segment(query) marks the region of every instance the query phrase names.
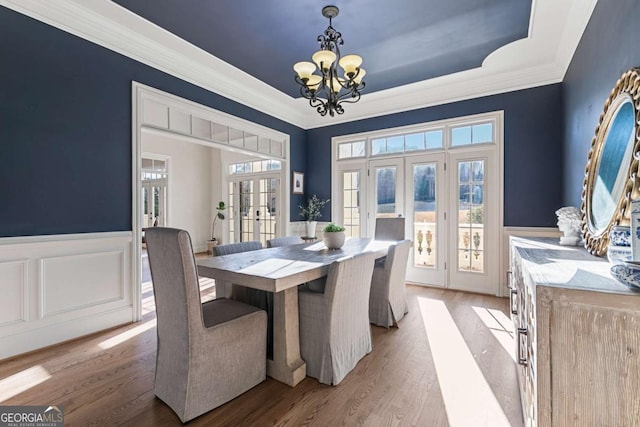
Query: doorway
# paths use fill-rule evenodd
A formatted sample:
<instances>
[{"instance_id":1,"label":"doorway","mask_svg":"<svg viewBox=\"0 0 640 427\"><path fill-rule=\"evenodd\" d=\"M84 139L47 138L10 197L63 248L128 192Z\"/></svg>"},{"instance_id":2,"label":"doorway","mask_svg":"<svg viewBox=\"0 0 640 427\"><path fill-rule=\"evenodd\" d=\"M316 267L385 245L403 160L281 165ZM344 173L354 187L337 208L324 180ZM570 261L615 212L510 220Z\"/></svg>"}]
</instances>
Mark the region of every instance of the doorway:
<instances>
[{"instance_id":1,"label":"doorway","mask_svg":"<svg viewBox=\"0 0 640 427\"><path fill-rule=\"evenodd\" d=\"M407 268L407 281L417 284L484 293L499 294L498 275L501 241L499 237L502 224L502 113L498 112L402 128L336 138L333 142L334 166L332 199L337 201L331 216L336 220L344 223L348 236L372 237L375 232L375 219L382 217L405 217L405 236L414 242Z\"/></svg>"},{"instance_id":2,"label":"doorway","mask_svg":"<svg viewBox=\"0 0 640 427\"><path fill-rule=\"evenodd\" d=\"M260 241L265 248L267 241L280 235L280 211L278 207L280 199L280 175L269 174L268 176L236 178L230 176L228 190L229 210L230 214L229 223L229 242Z\"/></svg>"}]
</instances>

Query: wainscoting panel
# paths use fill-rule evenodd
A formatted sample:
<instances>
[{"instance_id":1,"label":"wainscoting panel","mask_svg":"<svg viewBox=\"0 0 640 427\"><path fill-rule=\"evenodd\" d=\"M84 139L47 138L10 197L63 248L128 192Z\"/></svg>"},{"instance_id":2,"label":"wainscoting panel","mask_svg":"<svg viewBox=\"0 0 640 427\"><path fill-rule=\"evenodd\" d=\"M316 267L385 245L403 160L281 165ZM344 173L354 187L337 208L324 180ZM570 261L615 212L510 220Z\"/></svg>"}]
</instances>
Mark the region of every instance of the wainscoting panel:
<instances>
[{"instance_id":1,"label":"wainscoting panel","mask_svg":"<svg viewBox=\"0 0 640 427\"><path fill-rule=\"evenodd\" d=\"M28 320L28 310L27 297L28 293L27 284L27 272L28 260L0 261L0 328L7 325L18 322L23 322Z\"/></svg>"},{"instance_id":2,"label":"wainscoting panel","mask_svg":"<svg viewBox=\"0 0 640 427\"><path fill-rule=\"evenodd\" d=\"M41 318L69 311L123 299L124 273L125 255L124 251L115 251L47 258L41 258L41 283L42 309Z\"/></svg>"},{"instance_id":3,"label":"wainscoting panel","mask_svg":"<svg viewBox=\"0 0 640 427\"><path fill-rule=\"evenodd\" d=\"M67 235L0 238L0 360L9 357L132 321L133 317L133 289L132 232L113 232Z\"/></svg>"}]
</instances>

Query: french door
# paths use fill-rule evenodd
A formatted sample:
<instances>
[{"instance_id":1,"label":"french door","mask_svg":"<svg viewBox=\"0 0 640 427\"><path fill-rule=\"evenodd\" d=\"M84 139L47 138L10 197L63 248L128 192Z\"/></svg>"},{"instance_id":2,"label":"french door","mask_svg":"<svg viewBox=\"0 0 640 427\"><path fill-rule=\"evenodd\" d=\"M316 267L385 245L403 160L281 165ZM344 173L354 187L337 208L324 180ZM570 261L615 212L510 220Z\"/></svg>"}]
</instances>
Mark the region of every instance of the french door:
<instances>
[{"instance_id":1,"label":"french door","mask_svg":"<svg viewBox=\"0 0 640 427\"><path fill-rule=\"evenodd\" d=\"M449 229L449 275L450 287L463 290L487 293L495 292L498 280L499 253L496 249L499 245L499 212L498 182L495 150L453 151L449 154L449 177L450 189L449 210L450 214Z\"/></svg>"},{"instance_id":2,"label":"french door","mask_svg":"<svg viewBox=\"0 0 640 427\"><path fill-rule=\"evenodd\" d=\"M404 180L406 189L407 235L414 242L407 266L407 281L434 286L443 287L447 285L446 265L447 255L446 203L447 199L445 168L445 153L439 153L406 158L406 168Z\"/></svg>"},{"instance_id":3,"label":"french door","mask_svg":"<svg viewBox=\"0 0 640 427\"><path fill-rule=\"evenodd\" d=\"M499 265L498 242L498 185L495 149L470 149L400 157L369 160L362 169L357 163L341 165L338 172L341 189L339 203L342 208L340 220L346 225L349 236L373 236L375 232L375 217L405 217L405 235L414 242L407 267L407 281L418 284L487 293L495 293ZM361 181L366 170L369 179Z\"/></svg>"},{"instance_id":4,"label":"french door","mask_svg":"<svg viewBox=\"0 0 640 427\"><path fill-rule=\"evenodd\" d=\"M229 182L229 236L230 242L259 241L266 247L266 241L278 236L280 224L280 212L278 208L280 195L280 180L278 175L246 178L234 179Z\"/></svg>"}]
</instances>

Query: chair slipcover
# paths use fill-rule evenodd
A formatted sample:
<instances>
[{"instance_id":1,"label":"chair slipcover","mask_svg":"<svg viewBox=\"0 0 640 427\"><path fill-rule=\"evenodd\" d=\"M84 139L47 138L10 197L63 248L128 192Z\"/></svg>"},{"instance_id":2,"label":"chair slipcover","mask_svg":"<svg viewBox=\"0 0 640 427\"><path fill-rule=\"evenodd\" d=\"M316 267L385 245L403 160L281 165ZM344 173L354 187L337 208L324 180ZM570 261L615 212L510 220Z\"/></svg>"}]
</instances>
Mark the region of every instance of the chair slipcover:
<instances>
[{"instance_id":1,"label":"chair slipcover","mask_svg":"<svg viewBox=\"0 0 640 427\"><path fill-rule=\"evenodd\" d=\"M285 237L280 237L268 240L267 241L267 247L269 248L287 246L304 243L304 241L301 237L297 236L287 236Z\"/></svg>"},{"instance_id":2,"label":"chair slipcover","mask_svg":"<svg viewBox=\"0 0 640 427\"><path fill-rule=\"evenodd\" d=\"M375 255L370 253L363 253L355 256L341 259L331 265L326 281L324 293L311 292L303 287L299 288L300 343L301 355L307 365L307 375L318 379L321 383L337 385L355 367L359 360L372 350L371 333L368 314L369 291Z\"/></svg>"},{"instance_id":3,"label":"chair slipcover","mask_svg":"<svg viewBox=\"0 0 640 427\"><path fill-rule=\"evenodd\" d=\"M234 285L224 282L216 283L216 296L223 296L228 298L237 299L250 304L266 309L265 303L262 300L266 298L264 291L254 290L238 285ZM249 241L219 245L212 247L212 256L221 256L225 255L245 252L262 249L262 243L258 241Z\"/></svg>"},{"instance_id":4,"label":"chair slipcover","mask_svg":"<svg viewBox=\"0 0 640 427\"><path fill-rule=\"evenodd\" d=\"M227 402L265 380L266 376L266 338L267 316L265 312L249 305L226 299L218 299L201 304L198 276L190 238L186 231L168 228L153 228L146 231L147 248L156 305L157 327L157 349L154 394L172 408L182 422L186 422Z\"/></svg>"},{"instance_id":5,"label":"chair slipcover","mask_svg":"<svg viewBox=\"0 0 640 427\"><path fill-rule=\"evenodd\" d=\"M271 292L250 288L237 284L233 284L230 292L227 284L220 283L221 287L225 288L224 294L233 300L237 300L257 307L266 311L268 315L267 350L267 357L271 360L273 353L273 308L274 300ZM219 256L252 251L262 249L262 243L258 241L249 241L245 242L232 243L212 247L213 256Z\"/></svg>"},{"instance_id":6,"label":"chair slipcover","mask_svg":"<svg viewBox=\"0 0 640 427\"><path fill-rule=\"evenodd\" d=\"M396 218L376 218L375 234L374 238L377 240L395 240L397 241L405 239L405 218L401 217Z\"/></svg>"},{"instance_id":7,"label":"chair slipcover","mask_svg":"<svg viewBox=\"0 0 640 427\"><path fill-rule=\"evenodd\" d=\"M411 240L404 240L389 247L388 253L385 259L383 266L375 266L371 283L371 288L369 308L369 314L370 322L380 326L389 327L396 323L407 313L406 290L406 284L405 284L407 264L411 244Z\"/></svg>"}]
</instances>

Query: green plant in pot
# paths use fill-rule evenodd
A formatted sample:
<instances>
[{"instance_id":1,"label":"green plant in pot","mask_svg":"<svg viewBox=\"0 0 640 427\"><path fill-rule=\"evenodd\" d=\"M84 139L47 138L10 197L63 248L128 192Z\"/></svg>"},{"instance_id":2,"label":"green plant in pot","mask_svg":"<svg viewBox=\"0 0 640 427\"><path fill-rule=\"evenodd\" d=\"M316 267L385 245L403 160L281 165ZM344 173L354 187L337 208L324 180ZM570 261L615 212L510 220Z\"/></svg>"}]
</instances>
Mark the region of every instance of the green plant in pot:
<instances>
[{"instance_id":1,"label":"green plant in pot","mask_svg":"<svg viewBox=\"0 0 640 427\"><path fill-rule=\"evenodd\" d=\"M317 219L322 216L321 213L322 208L328 203L329 203L330 199L326 199L324 200L319 198L314 194L308 199L306 204L299 204L300 211L299 215L303 217L306 221L306 236L311 237L315 237L317 223Z\"/></svg>"},{"instance_id":2,"label":"green plant in pot","mask_svg":"<svg viewBox=\"0 0 640 427\"><path fill-rule=\"evenodd\" d=\"M340 249L344 245L345 239L345 226L337 225L333 223L329 223L323 230L324 234L323 238L323 242L328 249Z\"/></svg>"}]
</instances>

